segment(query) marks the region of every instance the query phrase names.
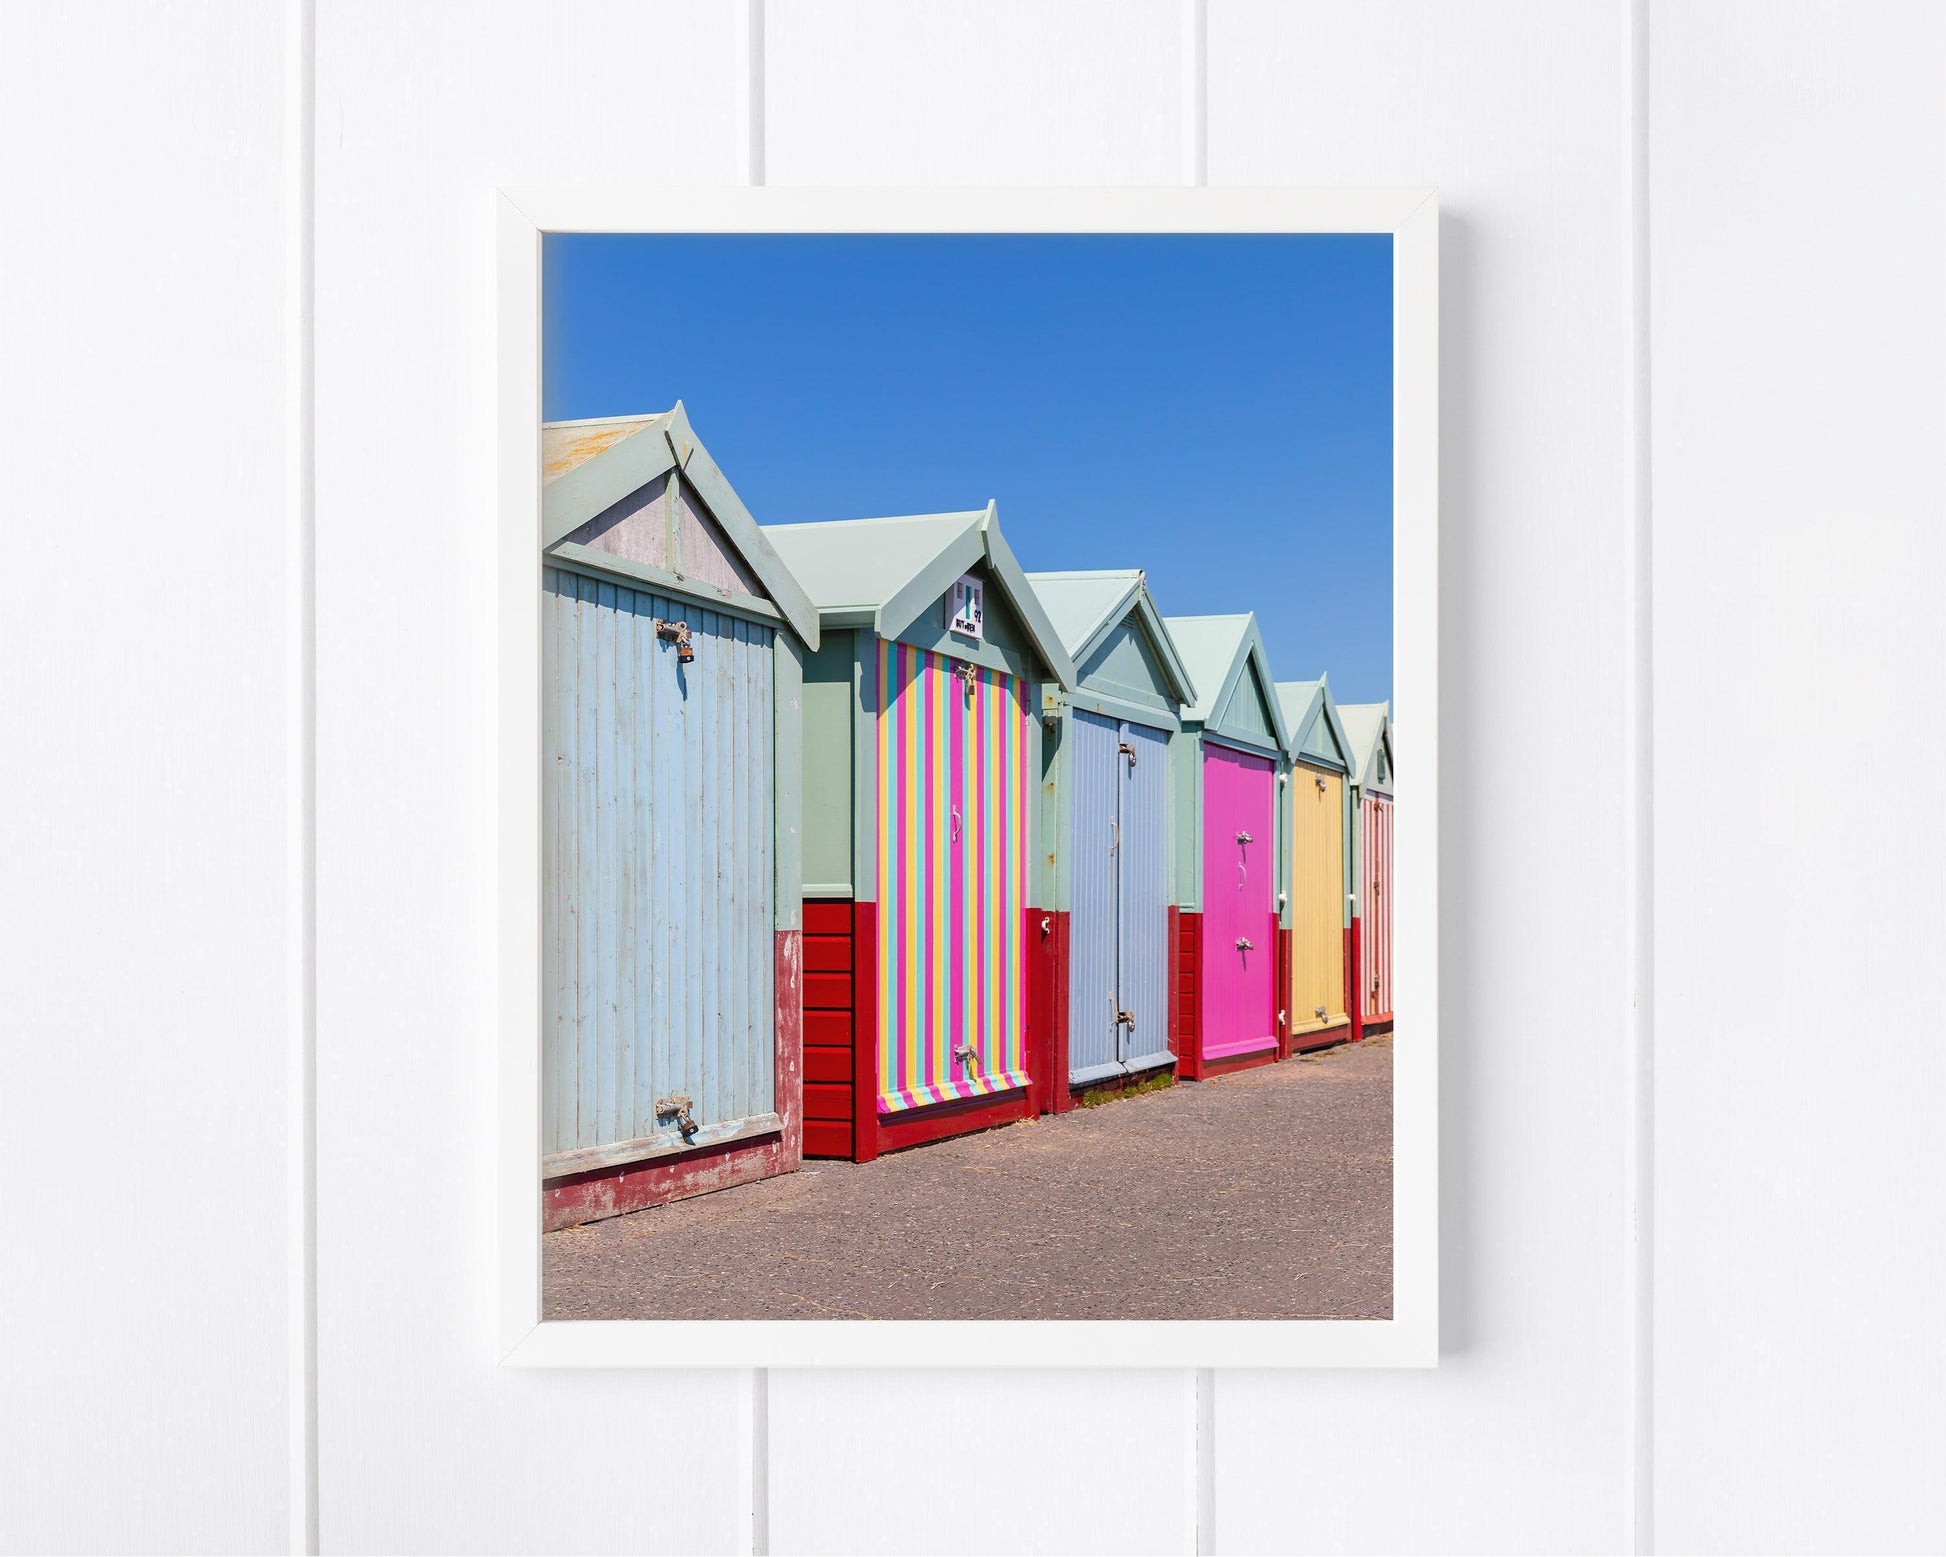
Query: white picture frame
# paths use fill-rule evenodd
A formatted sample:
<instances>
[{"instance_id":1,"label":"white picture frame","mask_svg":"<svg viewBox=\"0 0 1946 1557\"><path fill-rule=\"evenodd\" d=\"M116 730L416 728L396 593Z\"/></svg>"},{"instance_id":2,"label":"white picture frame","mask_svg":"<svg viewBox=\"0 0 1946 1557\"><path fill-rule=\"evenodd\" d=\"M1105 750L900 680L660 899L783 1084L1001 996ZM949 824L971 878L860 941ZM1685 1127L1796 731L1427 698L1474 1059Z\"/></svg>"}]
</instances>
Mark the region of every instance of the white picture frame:
<instances>
[{"instance_id":1,"label":"white picture frame","mask_svg":"<svg viewBox=\"0 0 1946 1557\"><path fill-rule=\"evenodd\" d=\"M1432 189L863 189L647 188L514 188L498 190L497 364L498 368L498 885L497 1344L501 1364L516 1367L733 1367L1067 1366L1108 1354L1122 1367L1430 1367L1438 1362L1438 740L1438 194ZM1394 241L1394 704L1408 719L1410 758L1398 780L1394 916L1397 1006L1408 1014L1394 1052L1393 1318L1385 1320L1118 1321L544 1321L541 1316L540 753L538 624L540 604L541 247L545 233L1388 233Z\"/></svg>"}]
</instances>

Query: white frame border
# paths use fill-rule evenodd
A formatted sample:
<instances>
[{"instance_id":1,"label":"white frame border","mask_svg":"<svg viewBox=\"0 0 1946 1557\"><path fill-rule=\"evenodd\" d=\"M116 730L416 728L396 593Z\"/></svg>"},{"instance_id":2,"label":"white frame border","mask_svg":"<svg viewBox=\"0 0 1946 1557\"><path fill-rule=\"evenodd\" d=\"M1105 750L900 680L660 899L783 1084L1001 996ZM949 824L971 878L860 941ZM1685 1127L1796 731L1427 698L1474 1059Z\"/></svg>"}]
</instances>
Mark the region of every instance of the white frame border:
<instances>
[{"instance_id":1,"label":"white frame border","mask_svg":"<svg viewBox=\"0 0 1946 1557\"><path fill-rule=\"evenodd\" d=\"M499 1036L497 1332L502 1363L524 1367L1066 1367L1111 1354L1123 1365L1170 1367L1435 1366L1438 1358L1438 201L1434 189L914 189L506 189L499 191L497 318L500 519L498 560ZM1396 813L1394 927L1398 1008L1415 1013L1394 1059L1394 1317L1388 1321L541 1321L539 922L540 237L549 232L1175 232L1390 233L1394 239L1394 511L1395 699L1411 720L1410 760L1399 785L1409 802Z\"/></svg>"}]
</instances>

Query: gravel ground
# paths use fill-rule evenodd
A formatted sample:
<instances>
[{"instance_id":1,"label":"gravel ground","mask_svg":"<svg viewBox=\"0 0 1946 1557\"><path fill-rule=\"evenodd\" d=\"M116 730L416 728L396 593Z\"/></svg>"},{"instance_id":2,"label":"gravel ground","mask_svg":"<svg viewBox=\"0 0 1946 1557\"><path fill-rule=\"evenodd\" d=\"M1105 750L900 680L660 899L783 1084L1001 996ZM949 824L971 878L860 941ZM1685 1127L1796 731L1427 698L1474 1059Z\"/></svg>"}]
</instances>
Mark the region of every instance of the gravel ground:
<instances>
[{"instance_id":1,"label":"gravel ground","mask_svg":"<svg viewBox=\"0 0 1946 1557\"><path fill-rule=\"evenodd\" d=\"M1355 1046L901 1152L864 1165L817 1161L790 1175L545 1236L544 1309L547 1319L929 1319L1382 1318L1391 1315L1392 1038L1386 1034Z\"/></svg>"}]
</instances>

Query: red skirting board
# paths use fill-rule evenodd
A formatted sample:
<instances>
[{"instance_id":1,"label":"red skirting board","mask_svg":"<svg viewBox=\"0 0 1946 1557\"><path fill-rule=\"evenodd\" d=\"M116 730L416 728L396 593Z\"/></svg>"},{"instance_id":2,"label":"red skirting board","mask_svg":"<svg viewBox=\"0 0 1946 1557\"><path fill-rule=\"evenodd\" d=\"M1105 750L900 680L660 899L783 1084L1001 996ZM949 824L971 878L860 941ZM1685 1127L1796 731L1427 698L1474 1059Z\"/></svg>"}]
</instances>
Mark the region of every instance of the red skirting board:
<instances>
[{"instance_id":1,"label":"red skirting board","mask_svg":"<svg viewBox=\"0 0 1946 1557\"><path fill-rule=\"evenodd\" d=\"M805 1084L803 1063L807 974L803 964L805 938L796 929L776 932L774 964L776 999L774 1092L781 1131L641 1163L599 1169L544 1182L542 1189L543 1230L550 1231L602 1218L631 1212L795 1170L805 1154L804 1122Z\"/></svg>"},{"instance_id":2,"label":"red skirting board","mask_svg":"<svg viewBox=\"0 0 1946 1557\"><path fill-rule=\"evenodd\" d=\"M1347 988L1351 993L1347 1003L1351 1042L1361 1041L1363 1034L1362 1001L1359 997L1362 968L1361 947L1361 920L1354 915L1346 935Z\"/></svg>"},{"instance_id":3,"label":"red skirting board","mask_svg":"<svg viewBox=\"0 0 1946 1557\"><path fill-rule=\"evenodd\" d=\"M1042 1043L1032 1051L1036 1113L1068 1113L1075 1105L1068 1081L1070 1072L1069 995L1068 979L1069 911L1041 911L1030 928L1030 946L1038 941L1041 953L1035 962L1036 979L1030 983L1030 1027L1042 1037Z\"/></svg>"}]
</instances>

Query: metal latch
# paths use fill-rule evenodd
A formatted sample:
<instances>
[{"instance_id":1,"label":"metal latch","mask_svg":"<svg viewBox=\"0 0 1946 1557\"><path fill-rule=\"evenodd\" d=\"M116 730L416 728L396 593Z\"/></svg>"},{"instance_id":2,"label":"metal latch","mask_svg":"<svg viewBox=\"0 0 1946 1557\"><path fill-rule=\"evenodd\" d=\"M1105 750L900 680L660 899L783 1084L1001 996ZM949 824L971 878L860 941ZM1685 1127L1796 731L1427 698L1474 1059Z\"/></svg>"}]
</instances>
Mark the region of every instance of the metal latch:
<instances>
[{"instance_id":1,"label":"metal latch","mask_svg":"<svg viewBox=\"0 0 1946 1557\"><path fill-rule=\"evenodd\" d=\"M1126 1026L1132 1035L1136 1027L1136 1019L1134 1013L1125 1009L1117 1011L1116 1023L1120 1026Z\"/></svg>"},{"instance_id":2,"label":"metal latch","mask_svg":"<svg viewBox=\"0 0 1946 1557\"><path fill-rule=\"evenodd\" d=\"M691 1116L692 1100L688 1095L678 1094L656 1100L654 1110L658 1120L672 1117L676 1119L679 1132L686 1144L694 1137L700 1128Z\"/></svg>"},{"instance_id":3,"label":"metal latch","mask_svg":"<svg viewBox=\"0 0 1946 1557\"><path fill-rule=\"evenodd\" d=\"M1321 793L1326 792L1328 788L1326 778L1321 774L1316 774L1314 778L1317 790Z\"/></svg>"},{"instance_id":4,"label":"metal latch","mask_svg":"<svg viewBox=\"0 0 1946 1557\"><path fill-rule=\"evenodd\" d=\"M1247 844L1254 841L1253 836L1247 831L1240 830L1236 835L1236 841L1240 844Z\"/></svg>"},{"instance_id":5,"label":"metal latch","mask_svg":"<svg viewBox=\"0 0 1946 1557\"><path fill-rule=\"evenodd\" d=\"M674 642L677 647L679 663L690 663L695 659L690 627L686 621L670 621L653 617L653 627L658 638Z\"/></svg>"},{"instance_id":6,"label":"metal latch","mask_svg":"<svg viewBox=\"0 0 1946 1557\"><path fill-rule=\"evenodd\" d=\"M1323 1019L1326 1015L1326 1007L1321 1004L1314 1007L1314 1013L1317 1019Z\"/></svg>"},{"instance_id":7,"label":"metal latch","mask_svg":"<svg viewBox=\"0 0 1946 1557\"><path fill-rule=\"evenodd\" d=\"M1118 746L1118 753L1126 757L1129 769L1133 770L1136 765L1137 759L1136 748L1130 742L1121 742Z\"/></svg>"},{"instance_id":8,"label":"metal latch","mask_svg":"<svg viewBox=\"0 0 1946 1557\"><path fill-rule=\"evenodd\" d=\"M1249 938L1239 936L1235 943L1236 949L1243 951L1254 949L1253 943Z\"/></svg>"},{"instance_id":9,"label":"metal latch","mask_svg":"<svg viewBox=\"0 0 1946 1557\"><path fill-rule=\"evenodd\" d=\"M956 1047L953 1051L954 1058L959 1061L962 1065L970 1068L977 1059L977 1049L969 1043Z\"/></svg>"},{"instance_id":10,"label":"metal latch","mask_svg":"<svg viewBox=\"0 0 1946 1557\"><path fill-rule=\"evenodd\" d=\"M963 680L965 693L970 701L974 695L978 684L978 670L971 662L960 661L954 665L952 673Z\"/></svg>"}]
</instances>

